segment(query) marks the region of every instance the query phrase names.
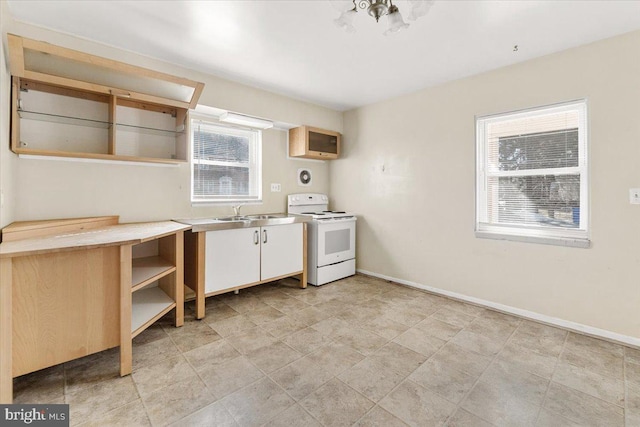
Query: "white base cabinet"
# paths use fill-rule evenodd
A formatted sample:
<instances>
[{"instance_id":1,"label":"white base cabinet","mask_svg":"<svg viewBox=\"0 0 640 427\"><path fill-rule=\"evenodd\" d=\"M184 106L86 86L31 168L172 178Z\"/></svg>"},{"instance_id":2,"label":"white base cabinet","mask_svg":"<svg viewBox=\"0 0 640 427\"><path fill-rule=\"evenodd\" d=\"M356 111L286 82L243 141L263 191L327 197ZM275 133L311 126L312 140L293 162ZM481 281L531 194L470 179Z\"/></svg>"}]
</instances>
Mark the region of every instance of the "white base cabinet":
<instances>
[{"instance_id":1,"label":"white base cabinet","mask_svg":"<svg viewBox=\"0 0 640 427\"><path fill-rule=\"evenodd\" d=\"M196 316L199 320L204 317L204 297L215 295L291 276L301 275L300 287L305 288L307 280L306 257L306 223L293 223L291 224L186 233L185 240L185 284L196 293Z\"/></svg>"},{"instance_id":2,"label":"white base cabinet","mask_svg":"<svg viewBox=\"0 0 640 427\"><path fill-rule=\"evenodd\" d=\"M260 281L260 227L234 229L206 232L205 273L205 293L209 294L218 291Z\"/></svg>"}]
</instances>

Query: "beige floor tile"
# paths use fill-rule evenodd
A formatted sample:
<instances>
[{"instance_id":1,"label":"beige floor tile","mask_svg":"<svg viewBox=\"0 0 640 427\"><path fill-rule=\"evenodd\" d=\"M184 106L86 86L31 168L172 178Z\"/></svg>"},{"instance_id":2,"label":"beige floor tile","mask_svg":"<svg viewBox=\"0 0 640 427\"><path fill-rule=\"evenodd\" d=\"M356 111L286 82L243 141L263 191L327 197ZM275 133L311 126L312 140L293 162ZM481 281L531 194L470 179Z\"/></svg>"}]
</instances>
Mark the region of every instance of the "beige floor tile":
<instances>
[{"instance_id":1,"label":"beige floor tile","mask_svg":"<svg viewBox=\"0 0 640 427\"><path fill-rule=\"evenodd\" d=\"M630 363L625 364L625 378L628 384L640 390L640 364Z\"/></svg>"},{"instance_id":2,"label":"beige floor tile","mask_svg":"<svg viewBox=\"0 0 640 427\"><path fill-rule=\"evenodd\" d=\"M462 328L440 321L434 318L430 317L415 325L414 328L418 329L430 335L443 340L448 341L454 337Z\"/></svg>"},{"instance_id":3,"label":"beige floor tile","mask_svg":"<svg viewBox=\"0 0 640 427\"><path fill-rule=\"evenodd\" d=\"M13 393L14 403L19 404L23 403L40 404L52 403L64 397L64 387L65 383L64 378L64 365L57 365L52 367L18 377L13 380Z\"/></svg>"},{"instance_id":4,"label":"beige floor tile","mask_svg":"<svg viewBox=\"0 0 640 427\"><path fill-rule=\"evenodd\" d=\"M383 311L382 315L387 318L407 326L411 327L425 319L430 313L417 313L410 310L406 310L400 304L392 309L388 309Z\"/></svg>"},{"instance_id":5,"label":"beige floor tile","mask_svg":"<svg viewBox=\"0 0 640 427\"><path fill-rule=\"evenodd\" d=\"M454 310L445 307L440 309L430 316L433 318L452 325L463 328L469 325L476 317Z\"/></svg>"},{"instance_id":6,"label":"beige floor tile","mask_svg":"<svg viewBox=\"0 0 640 427\"><path fill-rule=\"evenodd\" d=\"M540 412L537 421L536 425L540 427L584 427L584 425L572 421L548 410L543 408Z\"/></svg>"},{"instance_id":7,"label":"beige floor tile","mask_svg":"<svg viewBox=\"0 0 640 427\"><path fill-rule=\"evenodd\" d=\"M589 370L598 374L620 380L624 379L624 357L604 351L591 351L581 347L566 345L561 355L561 360L583 369Z\"/></svg>"},{"instance_id":8,"label":"beige floor tile","mask_svg":"<svg viewBox=\"0 0 640 427\"><path fill-rule=\"evenodd\" d=\"M595 425L611 427L620 426L624 426L624 412L621 407L603 401L581 392L552 382L544 403L545 408L570 420L582 425Z\"/></svg>"},{"instance_id":9,"label":"beige floor tile","mask_svg":"<svg viewBox=\"0 0 640 427\"><path fill-rule=\"evenodd\" d=\"M220 340L209 344L190 351L183 354L185 357L194 368L199 371L208 367L218 365L240 356L240 353L230 344L225 340Z\"/></svg>"},{"instance_id":10,"label":"beige floor tile","mask_svg":"<svg viewBox=\"0 0 640 427\"><path fill-rule=\"evenodd\" d=\"M350 311L351 305L349 302L345 302L343 298L335 298L333 299L315 304L314 307L320 311L328 314L331 316L336 316L346 311Z\"/></svg>"},{"instance_id":11,"label":"beige floor tile","mask_svg":"<svg viewBox=\"0 0 640 427\"><path fill-rule=\"evenodd\" d=\"M487 356L495 356L503 348L505 341L501 339L489 338L489 337L462 329L450 342L451 342L471 351Z\"/></svg>"},{"instance_id":12,"label":"beige floor tile","mask_svg":"<svg viewBox=\"0 0 640 427\"><path fill-rule=\"evenodd\" d=\"M479 377L489 365L493 361L491 357L482 355L465 349L453 343L449 342L442 347L431 359L447 363L453 368L471 375L475 377Z\"/></svg>"},{"instance_id":13,"label":"beige floor tile","mask_svg":"<svg viewBox=\"0 0 640 427\"><path fill-rule=\"evenodd\" d=\"M369 359L385 367L392 369L402 375L407 376L421 365L427 358L427 357L396 343L389 343L381 348L373 354L369 356Z\"/></svg>"},{"instance_id":14,"label":"beige floor tile","mask_svg":"<svg viewBox=\"0 0 640 427\"><path fill-rule=\"evenodd\" d=\"M566 344L566 348L570 349L574 349L579 352L581 350L587 350L587 351L623 357L624 355L624 347L621 345L608 342L601 339L594 338L579 334L570 332L567 338Z\"/></svg>"},{"instance_id":15,"label":"beige floor tile","mask_svg":"<svg viewBox=\"0 0 640 427\"><path fill-rule=\"evenodd\" d=\"M161 339L167 338L167 331L171 331L176 329L173 320L173 316L168 314L154 324L150 326L133 339L133 343L137 345L147 343Z\"/></svg>"},{"instance_id":16,"label":"beige floor tile","mask_svg":"<svg viewBox=\"0 0 640 427\"><path fill-rule=\"evenodd\" d=\"M300 400L320 387L333 377L330 373L326 372L313 362L309 358L305 357L294 362L268 375L276 382L291 396L296 400Z\"/></svg>"},{"instance_id":17,"label":"beige floor tile","mask_svg":"<svg viewBox=\"0 0 640 427\"><path fill-rule=\"evenodd\" d=\"M624 382L610 377L605 377L596 373L562 362L557 367L553 376L553 381L563 385L588 394L594 397L619 405L624 405Z\"/></svg>"},{"instance_id":18,"label":"beige floor tile","mask_svg":"<svg viewBox=\"0 0 640 427\"><path fill-rule=\"evenodd\" d=\"M375 362L367 358L340 374L338 378L371 400L377 402L389 393L394 388L404 380L405 376L388 367Z\"/></svg>"},{"instance_id":19,"label":"beige floor tile","mask_svg":"<svg viewBox=\"0 0 640 427\"><path fill-rule=\"evenodd\" d=\"M435 392L449 401L453 403L458 404L471 389L478 378L452 368L448 363L436 360L428 360L410 375L409 379L422 386Z\"/></svg>"},{"instance_id":20,"label":"beige floor tile","mask_svg":"<svg viewBox=\"0 0 640 427\"><path fill-rule=\"evenodd\" d=\"M98 384L103 381L114 379L120 377L119 353L118 349L111 349L68 362L64 364L65 390L65 394L73 393L83 388Z\"/></svg>"},{"instance_id":21,"label":"beige floor tile","mask_svg":"<svg viewBox=\"0 0 640 427\"><path fill-rule=\"evenodd\" d=\"M298 323L310 326L314 324L331 316L331 315L322 311L317 309L316 307L311 306L304 309L293 312L288 315L291 319L293 319Z\"/></svg>"},{"instance_id":22,"label":"beige floor tile","mask_svg":"<svg viewBox=\"0 0 640 427\"><path fill-rule=\"evenodd\" d=\"M236 316L228 317L215 321L207 321L213 330L223 337L228 337L254 327L257 325L247 317L243 315L238 315Z\"/></svg>"},{"instance_id":23,"label":"beige floor tile","mask_svg":"<svg viewBox=\"0 0 640 427\"><path fill-rule=\"evenodd\" d=\"M194 412L212 403L215 399L206 387L204 383L198 379L182 381L160 389L142 399L151 422L155 426L165 426L177 421Z\"/></svg>"},{"instance_id":24,"label":"beige floor tile","mask_svg":"<svg viewBox=\"0 0 640 427\"><path fill-rule=\"evenodd\" d=\"M628 386L626 391L625 410L625 419L627 427L636 426L640 426L640 388L632 387Z\"/></svg>"},{"instance_id":25,"label":"beige floor tile","mask_svg":"<svg viewBox=\"0 0 640 427\"><path fill-rule=\"evenodd\" d=\"M311 328L316 330L325 336L329 337L330 339L335 340L349 334L352 326L349 322L335 317L333 317L321 321L311 326Z\"/></svg>"},{"instance_id":26,"label":"beige floor tile","mask_svg":"<svg viewBox=\"0 0 640 427\"><path fill-rule=\"evenodd\" d=\"M271 420L294 404L296 402L284 392L278 385L268 378L264 378L224 398L222 402L226 408L240 426L256 426L261 425Z\"/></svg>"},{"instance_id":27,"label":"beige floor tile","mask_svg":"<svg viewBox=\"0 0 640 427\"><path fill-rule=\"evenodd\" d=\"M199 347L221 339L221 336L215 331L207 323L199 321L193 321L189 322L185 322L184 326L180 328L174 328L166 331L181 352L186 352Z\"/></svg>"},{"instance_id":28,"label":"beige floor tile","mask_svg":"<svg viewBox=\"0 0 640 427\"><path fill-rule=\"evenodd\" d=\"M365 356L361 354L349 346L338 342L332 342L318 349L306 356L310 361L334 376L339 374L362 360Z\"/></svg>"},{"instance_id":29,"label":"beige floor tile","mask_svg":"<svg viewBox=\"0 0 640 427\"><path fill-rule=\"evenodd\" d=\"M509 398L517 398L537 406L541 406L550 381L533 374L519 370L508 364L497 360L489 366L480 379L480 383L486 384L495 389L501 394Z\"/></svg>"},{"instance_id":30,"label":"beige floor tile","mask_svg":"<svg viewBox=\"0 0 640 427\"><path fill-rule=\"evenodd\" d=\"M409 327L405 325L387 318L383 316L379 316L368 320L359 325L363 328L371 331L389 340L391 340L402 333L409 329Z\"/></svg>"},{"instance_id":31,"label":"beige floor tile","mask_svg":"<svg viewBox=\"0 0 640 427\"><path fill-rule=\"evenodd\" d=\"M102 381L89 387L83 388L73 393L65 394L65 403L70 404L70 418L73 425L88 421L99 416L137 400L139 397L131 377L127 376Z\"/></svg>"},{"instance_id":32,"label":"beige floor tile","mask_svg":"<svg viewBox=\"0 0 640 427\"><path fill-rule=\"evenodd\" d=\"M405 427L408 425L379 406L375 406L354 425L354 427Z\"/></svg>"},{"instance_id":33,"label":"beige floor tile","mask_svg":"<svg viewBox=\"0 0 640 427\"><path fill-rule=\"evenodd\" d=\"M277 340L261 328L256 327L238 333L238 334L231 336L226 339L232 346L242 354L246 354L262 347L272 344L277 341Z\"/></svg>"},{"instance_id":34,"label":"beige floor tile","mask_svg":"<svg viewBox=\"0 0 640 427\"><path fill-rule=\"evenodd\" d=\"M446 424L447 427L492 427L493 425L463 409L459 408L449 419Z\"/></svg>"},{"instance_id":35,"label":"beige floor tile","mask_svg":"<svg viewBox=\"0 0 640 427\"><path fill-rule=\"evenodd\" d=\"M223 301L236 311L242 314L260 309L270 307L258 298L249 294L244 294L247 292L240 289L240 293L237 295L230 296Z\"/></svg>"},{"instance_id":36,"label":"beige floor tile","mask_svg":"<svg viewBox=\"0 0 640 427\"><path fill-rule=\"evenodd\" d=\"M365 414L368 410L374 406L374 403L337 379L333 379L323 386L302 400L300 403L310 414L324 425L329 426L350 426Z\"/></svg>"},{"instance_id":37,"label":"beige floor tile","mask_svg":"<svg viewBox=\"0 0 640 427\"><path fill-rule=\"evenodd\" d=\"M418 426L422 427L443 425L446 420L455 410L456 406L433 392L411 381L405 381L400 385L380 402L380 406L395 416L411 426Z\"/></svg>"},{"instance_id":38,"label":"beige floor tile","mask_svg":"<svg viewBox=\"0 0 640 427\"><path fill-rule=\"evenodd\" d=\"M245 315L252 321L256 324L259 325L273 321L284 316L284 313L268 305L267 307L259 309L246 312Z\"/></svg>"},{"instance_id":39,"label":"beige floor tile","mask_svg":"<svg viewBox=\"0 0 640 427\"><path fill-rule=\"evenodd\" d=\"M240 315L239 313L227 305L225 304L219 304L215 305L210 302L213 298L210 298L206 300L205 318L202 320L207 323L215 323L221 320Z\"/></svg>"},{"instance_id":40,"label":"beige floor tile","mask_svg":"<svg viewBox=\"0 0 640 427\"><path fill-rule=\"evenodd\" d=\"M222 403L218 401L210 404L195 412L171 424L172 427L234 427L238 425L226 409Z\"/></svg>"},{"instance_id":41,"label":"beige floor tile","mask_svg":"<svg viewBox=\"0 0 640 427\"><path fill-rule=\"evenodd\" d=\"M626 362L631 363L640 364L640 349L634 349L627 347L625 347L625 360Z\"/></svg>"},{"instance_id":42,"label":"beige floor tile","mask_svg":"<svg viewBox=\"0 0 640 427\"><path fill-rule=\"evenodd\" d=\"M302 357L302 354L280 341L274 343L257 349L248 353L246 356L253 364L266 373L272 372Z\"/></svg>"},{"instance_id":43,"label":"beige floor tile","mask_svg":"<svg viewBox=\"0 0 640 427\"><path fill-rule=\"evenodd\" d=\"M523 371L535 374L544 378L550 379L558 362L557 356L551 356L546 354L538 353L520 345L509 342L500 353L498 357L501 360Z\"/></svg>"},{"instance_id":44,"label":"beige floor tile","mask_svg":"<svg viewBox=\"0 0 640 427\"><path fill-rule=\"evenodd\" d=\"M284 316L277 319L267 323L262 324L261 328L268 333L273 336L280 339L286 336L296 332L302 329L306 328L306 324L288 316Z\"/></svg>"},{"instance_id":45,"label":"beige floor tile","mask_svg":"<svg viewBox=\"0 0 640 427\"><path fill-rule=\"evenodd\" d=\"M518 317L503 313L490 309L485 309L479 317L495 320L499 322L509 324L516 327L520 325L523 320Z\"/></svg>"},{"instance_id":46,"label":"beige floor tile","mask_svg":"<svg viewBox=\"0 0 640 427\"><path fill-rule=\"evenodd\" d=\"M133 356L133 369L134 371L143 367L155 364L181 353L170 337L168 337L147 343L134 345L132 350Z\"/></svg>"},{"instance_id":47,"label":"beige floor tile","mask_svg":"<svg viewBox=\"0 0 640 427\"><path fill-rule=\"evenodd\" d=\"M305 302L301 300L296 298L289 297L285 299L272 300L268 302L269 305L286 314L291 314L298 311L308 308L310 305Z\"/></svg>"},{"instance_id":48,"label":"beige floor tile","mask_svg":"<svg viewBox=\"0 0 640 427\"><path fill-rule=\"evenodd\" d=\"M304 354L310 353L318 348L331 342L332 340L328 337L314 329L308 327L283 338L282 341L296 350Z\"/></svg>"},{"instance_id":49,"label":"beige floor tile","mask_svg":"<svg viewBox=\"0 0 640 427\"><path fill-rule=\"evenodd\" d=\"M525 399L508 394L508 391L502 388L494 387L489 384L484 382L479 382L472 390L460 406L464 409L480 418L498 426L534 426L541 406L536 405Z\"/></svg>"},{"instance_id":50,"label":"beige floor tile","mask_svg":"<svg viewBox=\"0 0 640 427\"><path fill-rule=\"evenodd\" d=\"M159 389L181 381L197 379L197 374L191 366L182 355L164 360L157 364L148 366L137 370L133 372L132 377L139 393L143 397L148 396Z\"/></svg>"},{"instance_id":51,"label":"beige floor tile","mask_svg":"<svg viewBox=\"0 0 640 427\"><path fill-rule=\"evenodd\" d=\"M394 339L393 342L400 344L427 357L429 357L437 352L446 342L446 341L440 339L429 335L420 329L413 328L408 330Z\"/></svg>"},{"instance_id":52,"label":"beige floor tile","mask_svg":"<svg viewBox=\"0 0 640 427\"><path fill-rule=\"evenodd\" d=\"M370 355L379 349L379 348L388 343L387 339L367 330L357 327L353 327L338 341L349 346L364 355Z\"/></svg>"},{"instance_id":53,"label":"beige floor tile","mask_svg":"<svg viewBox=\"0 0 640 427\"><path fill-rule=\"evenodd\" d=\"M139 399L115 409L101 416L97 417L91 416L89 421L81 424L82 427L118 427L122 426L133 427L141 427L152 426L141 400Z\"/></svg>"},{"instance_id":54,"label":"beige floor tile","mask_svg":"<svg viewBox=\"0 0 640 427\"><path fill-rule=\"evenodd\" d=\"M199 371L199 375L215 398L220 399L256 381L265 375L259 370L245 357L241 356L233 359L225 363L207 368Z\"/></svg>"},{"instance_id":55,"label":"beige floor tile","mask_svg":"<svg viewBox=\"0 0 640 427\"><path fill-rule=\"evenodd\" d=\"M557 357L561 354L564 344L565 338L567 334L565 330L563 335L555 334L556 333L547 335L543 334L537 334L526 329L522 329L521 325L514 333L509 340L509 344L516 345L527 349L531 351L553 357Z\"/></svg>"},{"instance_id":56,"label":"beige floor tile","mask_svg":"<svg viewBox=\"0 0 640 427\"><path fill-rule=\"evenodd\" d=\"M313 427L321 427L323 426L298 404L295 404L288 409L278 415L264 426L267 427L292 427L296 426Z\"/></svg>"},{"instance_id":57,"label":"beige floor tile","mask_svg":"<svg viewBox=\"0 0 640 427\"><path fill-rule=\"evenodd\" d=\"M513 334L517 327L509 322L505 322L498 320L482 317L475 320L465 328L465 330L489 337L489 338L504 342Z\"/></svg>"},{"instance_id":58,"label":"beige floor tile","mask_svg":"<svg viewBox=\"0 0 640 427\"><path fill-rule=\"evenodd\" d=\"M447 308L472 316L476 317L481 315L485 313L486 309L482 307L477 306L470 304L464 303L460 301L451 300L447 300L446 304L445 304Z\"/></svg>"}]
</instances>

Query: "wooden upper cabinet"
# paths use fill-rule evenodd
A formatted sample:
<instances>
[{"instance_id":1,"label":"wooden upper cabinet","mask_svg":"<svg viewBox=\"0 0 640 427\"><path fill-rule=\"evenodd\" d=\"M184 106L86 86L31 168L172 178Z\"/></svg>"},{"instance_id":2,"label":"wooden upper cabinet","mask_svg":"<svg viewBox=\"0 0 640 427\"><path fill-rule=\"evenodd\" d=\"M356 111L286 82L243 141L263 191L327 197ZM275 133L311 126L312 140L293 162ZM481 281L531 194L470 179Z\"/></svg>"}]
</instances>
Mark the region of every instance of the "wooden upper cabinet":
<instances>
[{"instance_id":1,"label":"wooden upper cabinet","mask_svg":"<svg viewBox=\"0 0 640 427\"><path fill-rule=\"evenodd\" d=\"M12 86L11 150L19 154L23 154L164 163L180 163L187 161L188 145L188 110L195 107L204 87L202 83L30 39L8 34L9 54Z\"/></svg>"},{"instance_id":2,"label":"wooden upper cabinet","mask_svg":"<svg viewBox=\"0 0 640 427\"><path fill-rule=\"evenodd\" d=\"M340 156L341 134L337 132L306 126L301 126L289 130L289 156L305 158L327 160L336 159Z\"/></svg>"}]
</instances>

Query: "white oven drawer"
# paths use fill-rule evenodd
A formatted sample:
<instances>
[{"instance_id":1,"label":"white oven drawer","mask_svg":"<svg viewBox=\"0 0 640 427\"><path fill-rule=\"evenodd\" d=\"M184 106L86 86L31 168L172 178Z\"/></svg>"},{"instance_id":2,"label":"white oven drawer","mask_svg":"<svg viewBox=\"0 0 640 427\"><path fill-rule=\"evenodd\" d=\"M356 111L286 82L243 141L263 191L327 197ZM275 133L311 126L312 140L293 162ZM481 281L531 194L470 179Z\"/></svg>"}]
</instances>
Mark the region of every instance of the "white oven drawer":
<instances>
[{"instance_id":1,"label":"white oven drawer","mask_svg":"<svg viewBox=\"0 0 640 427\"><path fill-rule=\"evenodd\" d=\"M344 261L355 258L355 241L356 219L351 220L320 222L317 227L317 266L319 267Z\"/></svg>"},{"instance_id":2,"label":"white oven drawer","mask_svg":"<svg viewBox=\"0 0 640 427\"><path fill-rule=\"evenodd\" d=\"M337 280L354 275L356 272L356 263L354 258L340 263L317 268L314 275L310 274L308 282L315 286L319 286Z\"/></svg>"}]
</instances>

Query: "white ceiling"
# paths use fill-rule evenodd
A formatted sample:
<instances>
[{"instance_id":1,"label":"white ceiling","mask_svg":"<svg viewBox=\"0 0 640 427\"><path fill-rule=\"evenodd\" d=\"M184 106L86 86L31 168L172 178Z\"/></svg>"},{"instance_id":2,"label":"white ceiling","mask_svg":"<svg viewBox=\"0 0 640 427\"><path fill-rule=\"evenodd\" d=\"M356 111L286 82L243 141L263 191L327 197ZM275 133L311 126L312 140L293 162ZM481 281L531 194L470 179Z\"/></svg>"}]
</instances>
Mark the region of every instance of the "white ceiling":
<instances>
[{"instance_id":1,"label":"white ceiling","mask_svg":"<svg viewBox=\"0 0 640 427\"><path fill-rule=\"evenodd\" d=\"M459 78L476 74L612 36L640 29L640 0L528 1L486 1L436 0L428 14L411 24L408 30L389 37L382 35L387 26L385 17L378 24L362 10L355 19L356 33L349 34L333 25L339 13L328 0L300 1L112 1L28 1L8 0L10 11L14 19L78 36L215 75L339 110L346 110ZM396 0L396 4L406 20L411 8L408 1ZM639 52L620 52L635 55Z\"/></svg>"}]
</instances>

